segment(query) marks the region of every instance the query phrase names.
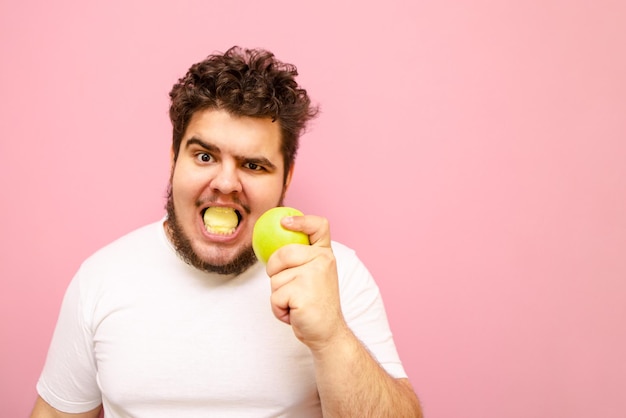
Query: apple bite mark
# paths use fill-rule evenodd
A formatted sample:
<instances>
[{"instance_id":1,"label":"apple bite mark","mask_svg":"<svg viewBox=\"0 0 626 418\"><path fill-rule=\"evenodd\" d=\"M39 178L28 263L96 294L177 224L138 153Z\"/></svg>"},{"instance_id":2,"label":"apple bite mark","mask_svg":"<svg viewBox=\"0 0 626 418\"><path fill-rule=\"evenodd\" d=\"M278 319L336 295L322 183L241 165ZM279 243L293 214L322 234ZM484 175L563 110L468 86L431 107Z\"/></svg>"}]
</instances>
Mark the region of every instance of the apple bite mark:
<instances>
[{"instance_id":1,"label":"apple bite mark","mask_svg":"<svg viewBox=\"0 0 626 418\"><path fill-rule=\"evenodd\" d=\"M223 235L230 235L234 233L239 223L241 216L235 209L226 207L208 207L205 211L203 217L204 224L207 231L212 234Z\"/></svg>"}]
</instances>

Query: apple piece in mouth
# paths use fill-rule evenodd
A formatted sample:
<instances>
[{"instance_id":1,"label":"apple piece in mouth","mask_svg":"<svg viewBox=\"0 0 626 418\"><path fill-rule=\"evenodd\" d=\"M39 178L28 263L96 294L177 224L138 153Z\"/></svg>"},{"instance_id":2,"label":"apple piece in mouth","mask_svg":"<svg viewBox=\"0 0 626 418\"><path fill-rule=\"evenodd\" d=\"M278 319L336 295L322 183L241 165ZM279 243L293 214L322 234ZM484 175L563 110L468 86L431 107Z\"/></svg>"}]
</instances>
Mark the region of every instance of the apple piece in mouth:
<instances>
[{"instance_id":1,"label":"apple piece in mouth","mask_svg":"<svg viewBox=\"0 0 626 418\"><path fill-rule=\"evenodd\" d=\"M280 224L281 218L289 216L303 216L302 212L294 208L288 207L275 207L262 214L256 222L253 230L252 243L253 249L257 258L264 263L267 263L271 255L278 249L285 245L293 243L310 245L309 237L305 233L286 229Z\"/></svg>"},{"instance_id":2,"label":"apple piece in mouth","mask_svg":"<svg viewBox=\"0 0 626 418\"><path fill-rule=\"evenodd\" d=\"M203 217L203 220L206 228L209 233L221 235L230 235L235 231L239 222L239 218L237 212L233 208L223 207L210 207L205 210Z\"/></svg>"}]
</instances>

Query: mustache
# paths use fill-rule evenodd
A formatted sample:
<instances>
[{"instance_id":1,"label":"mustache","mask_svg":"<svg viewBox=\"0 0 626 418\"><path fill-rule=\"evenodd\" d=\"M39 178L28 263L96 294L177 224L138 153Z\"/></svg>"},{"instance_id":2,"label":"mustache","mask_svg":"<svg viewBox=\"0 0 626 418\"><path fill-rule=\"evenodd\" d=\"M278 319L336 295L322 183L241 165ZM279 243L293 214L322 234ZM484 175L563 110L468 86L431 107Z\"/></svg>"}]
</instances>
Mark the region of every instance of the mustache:
<instances>
[{"instance_id":1,"label":"mustache","mask_svg":"<svg viewBox=\"0 0 626 418\"><path fill-rule=\"evenodd\" d=\"M165 208L173 211L173 195L172 184L171 179L167 186L166 193L166 201ZM195 202L195 206L198 208L205 205L217 202L217 196L212 196L204 198L200 198ZM244 203L235 195L231 200L233 203L241 207L245 213L245 214L249 215L251 212L250 206ZM282 203L282 196L281 201Z\"/></svg>"}]
</instances>

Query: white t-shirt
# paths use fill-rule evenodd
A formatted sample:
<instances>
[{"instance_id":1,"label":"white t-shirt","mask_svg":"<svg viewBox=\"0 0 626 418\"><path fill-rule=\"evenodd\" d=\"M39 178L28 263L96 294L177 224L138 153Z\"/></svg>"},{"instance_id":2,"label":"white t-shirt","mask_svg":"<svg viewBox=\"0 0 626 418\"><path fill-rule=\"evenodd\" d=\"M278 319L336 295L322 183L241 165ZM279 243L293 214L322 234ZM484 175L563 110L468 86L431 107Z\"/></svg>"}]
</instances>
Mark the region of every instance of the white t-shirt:
<instances>
[{"instance_id":1,"label":"white t-shirt","mask_svg":"<svg viewBox=\"0 0 626 418\"><path fill-rule=\"evenodd\" d=\"M36 389L42 398L61 411L75 413L91 410L102 403L107 418L138 417L160 418L187 417L320 417L321 413L310 350L294 336L291 327L274 318L270 306L270 284L263 265L258 263L238 277L226 277L201 271L181 261L165 235L161 221L136 230L100 250L85 261L68 287L45 365ZM379 291L370 274L351 249L333 241L339 275L342 309L348 325L389 374L395 377L406 377L394 344Z\"/></svg>"}]
</instances>

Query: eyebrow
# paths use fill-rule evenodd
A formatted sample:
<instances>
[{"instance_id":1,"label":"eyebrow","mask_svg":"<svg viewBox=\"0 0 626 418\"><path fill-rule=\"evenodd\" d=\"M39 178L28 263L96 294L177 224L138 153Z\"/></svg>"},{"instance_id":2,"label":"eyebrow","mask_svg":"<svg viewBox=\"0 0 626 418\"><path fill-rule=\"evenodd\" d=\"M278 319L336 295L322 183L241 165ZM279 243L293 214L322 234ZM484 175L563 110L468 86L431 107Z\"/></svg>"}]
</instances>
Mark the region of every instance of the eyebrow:
<instances>
[{"instance_id":1,"label":"eyebrow","mask_svg":"<svg viewBox=\"0 0 626 418\"><path fill-rule=\"evenodd\" d=\"M187 149L193 145L198 145L206 150L218 153L220 152L220 150L217 146L207 143L196 137L192 137L187 140L185 147Z\"/></svg>"},{"instance_id":2,"label":"eyebrow","mask_svg":"<svg viewBox=\"0 0 626 418\"><path fill-rule=\"evenodd\" d=\"M235 155L235 158L240 161L251 163L264 166L270 170L275 170L277 166L268 159L264 157L254 157L239 155ZM220 154L221 150L216 146L212 144L206 142L194 136L188 139L185 145L186 150L193 145L197 145L213 153Z\"/></svg>"}]
</instances>

